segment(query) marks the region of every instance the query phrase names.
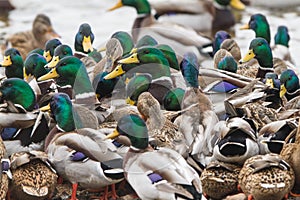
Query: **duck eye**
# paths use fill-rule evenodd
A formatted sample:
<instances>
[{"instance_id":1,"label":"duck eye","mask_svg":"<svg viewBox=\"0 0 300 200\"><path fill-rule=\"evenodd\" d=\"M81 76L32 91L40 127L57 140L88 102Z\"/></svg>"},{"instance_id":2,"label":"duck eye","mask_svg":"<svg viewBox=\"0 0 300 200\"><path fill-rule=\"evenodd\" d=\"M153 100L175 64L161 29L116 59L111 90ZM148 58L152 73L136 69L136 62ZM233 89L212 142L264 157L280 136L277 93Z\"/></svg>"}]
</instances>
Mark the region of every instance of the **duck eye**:
<instances>
[{"instance_id":1,"label":"duck eye","mask_svg":"<svg viewBox=\"0 0 300 200\"><path fill-rule=\"evenodd\" d=\"M258 43L258 46L262 46L262 43Z\"/></svg>"},{"instance_id":2,"label":"duck eye","mask_svg":"<svg viewBox=\"0 0 300 200\"><path fill-rule=\"evenodd\" d=\"M144 52L145 54L149 54L149 50L145 50Z\"/></svg>"}]
</instances>

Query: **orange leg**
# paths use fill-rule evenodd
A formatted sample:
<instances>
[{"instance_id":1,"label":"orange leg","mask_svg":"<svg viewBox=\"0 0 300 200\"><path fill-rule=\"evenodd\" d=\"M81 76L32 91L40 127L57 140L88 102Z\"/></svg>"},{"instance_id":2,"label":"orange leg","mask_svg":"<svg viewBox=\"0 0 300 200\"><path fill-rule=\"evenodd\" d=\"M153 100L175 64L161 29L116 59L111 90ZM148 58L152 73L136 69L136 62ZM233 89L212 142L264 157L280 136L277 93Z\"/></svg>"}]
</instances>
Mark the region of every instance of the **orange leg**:
<instances>
[{"instance_id":1,"label":"orange leg","mask_svg":"<svg viewBox=\"0 0 300 200\"><path fill-rule=\"evenodd\" d=\"M72 192L71 199L69 200L78 200L76 197L77 190L78 184L79 183L73 183L72 186Z\"/></svg>"},{"instance_id":2,"label":"orange leg","mask_svg":"<svg viewBox=\"0 0 300 200\"><path fill-rule=\"evenodd\" d=\"M248 195L248 200L253 200L253 196L252 195Z\"/></svg>"},{"instance_id":3,"label":"orange leg","mask_svg":"<svg viewBox=\"0 0 300 200\"><path fill-rule=\"evenodd\" d=\"M118 196L116 192L116 189L115 184L112 184L111 187L111 195L114 200L115 200L119 197Z\"/></svg>"},{"instance_id":4,"label":"orange leg","mask_svg":"<svg viewBox=\"0 0 300 200\"><path fill-rule=\"evenodd\" d=\"M100 196L99 200L108 200L108 186L106 186L104 190L104 194Z\"/></svg>"}]
</instances>

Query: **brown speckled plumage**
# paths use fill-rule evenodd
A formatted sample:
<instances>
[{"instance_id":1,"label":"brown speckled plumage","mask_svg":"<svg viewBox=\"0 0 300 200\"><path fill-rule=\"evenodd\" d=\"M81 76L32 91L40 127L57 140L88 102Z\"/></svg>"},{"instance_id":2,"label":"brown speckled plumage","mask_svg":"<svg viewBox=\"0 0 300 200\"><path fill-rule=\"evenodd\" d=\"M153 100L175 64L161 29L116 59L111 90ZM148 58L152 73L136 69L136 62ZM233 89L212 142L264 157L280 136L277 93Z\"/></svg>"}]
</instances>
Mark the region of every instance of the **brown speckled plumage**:
<instances>
[{"instance_id":1,"label":"brown speckled plumage","mask_svg":"<svg viewBox=\"0 0 300 200\"><path fill-rule=\"evenodd\" d=\"M251 196L256 200L265 200L269 199L276 200L280 200L289 193L293 186L295 178L293 169L277 154L268 154L264 155L258 155L250 158L245 162L243 167L239 175L239 184L242 190L248 197Z\"/></svg>"},{"instance_id":2,"label":"brown speckled plumage","mask_svg":"<svg viewBox=\"0 0 300 200\"><path fill-rule=\"evenodd\" d=\"M0 200L4 200L6 197L7 192L8 190L9 180L7 174L3 173L0 170L1 175L0 176ZM1 137L0 138L0 160L5 157L6 151L6 150Z\"/></svg>"},{"instance_id":3,"label":"brown speckled plumage","mask_svg":"<svg viewBox=\"0 0 300 200\"><path fill-rule=\"evenodd\" d=\"M11 183L11 193L14 199L27 200L39 200L50 198L54 191L57 183L57 176L55 172L43 161L34 155L29 155L29 160L25 159L25 164L18 166L13 166L17 168L12 169L13 179ZM12 155L12 165L17 156L20 156L20 158L26 153L17 153ZM23 162L23 160L19 162Z\"/></svg>"},{"instance_id":4,"label":"brown speckled plumage","mask_svg":"<svg viewBox=\"0 0 300 200\"><path fill-rule=\"evenodd\" d=\"M208 197L215 199L222 199L228 195L230 195L234 194L238 192L238 176L240 171L240 167L237 165L222 162L216 161L212 161L203 171L200 178L201 178L202 188L203 194Z\"/></svg>"}]
</instances>

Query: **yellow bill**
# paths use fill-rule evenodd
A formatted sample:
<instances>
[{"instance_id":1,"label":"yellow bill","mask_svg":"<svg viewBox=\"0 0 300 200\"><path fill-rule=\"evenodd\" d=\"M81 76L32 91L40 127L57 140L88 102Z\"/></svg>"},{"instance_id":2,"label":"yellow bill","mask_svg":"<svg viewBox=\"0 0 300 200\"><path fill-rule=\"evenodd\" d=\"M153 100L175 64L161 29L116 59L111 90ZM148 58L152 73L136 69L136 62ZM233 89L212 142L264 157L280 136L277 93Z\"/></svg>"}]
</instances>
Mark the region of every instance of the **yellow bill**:
<instances>
[{"instance_id":1,"label":"yellow bill","mask_svg":"<svg viewBox=\"0 0 300 200\"><path fill-rule=\"evenodd\" d=\"M39 109L40 111L45 112L52 110L51 109L50 107L50 103L48 104L47 105L40 108Z\"/></svg>"},{"instance_id":2,"label":"yellow bill","mask_svg":"<svg viewBox=\"0 0 300 200\"><path fill-rule=\"evenodd\" d=\"M280 98L281 98L286 94L287 90L285 86L283 85L285 84L282 84L280 90Z\"/></svg>"},{"instance_id":3,"label":"yellow bill","mask_svg":"<svg viewBox=\"0 0 300 200\"><path fill-rule=\"evenodd\" d=\"M56 68L53 68L51 71L44 75L39 78L38 77L38 81L43 81L56 78L60 76L59 75L56 70Z\"/></svg>"},{"instance_id":4,"label":"yellow bill","mask_svg":"<svg viewBox=\"0 0 300 200\"><path fill-rule=\"evenodd\" d=\"M4 60L3 60L1 64L0 62L0 64L2 67L6 67L12 65L12 62L10 56L4 56Z\"/></svg>"},{"instance_id":5,"label":"yellow bill","mask_svg":"<svg viewBox=\"0 0 300 200\"><path fill-rule=\"evenodd\" d=\"M112 7L108 9L108 11L112 11L117 9L121 7L123 7L123 5L122 0L118 0L118 2Z\"/></svg>"},{"instance_id":6,"label":"yellow bill","mask_svg":"<svg viewBox=\"0 0 300 200\"><path fill-rule=\"evenodd\" d=\"M238 10L244 10L245 9L245 5L239 0L231 0L230 3L231 7L232 7Z\"/></svg>"},{"instance_id":7,"label":"yellow bill","mask_svg":"<svg viewBox=\"0 0 300 200\"><path fill-rule=\"evenodd\" d=\"M273 79L269 78L265 80L267 81L265 83L266 85L272 87L270 88L274 88L274 84Z\"/></svg>"},{"instance_id":8,"label":"yellow bill","mask_svg":"<svg viewBox=\"0 0 300 200\"><path fill-rule=\"evenodd\" d=\"M239 28L241 29L239 30L246 30L250 29L250 28L249 24L245 24Z\"/></svg>"},{"instance_id":9,"label":"yellow bill","mask_svg":"<svg viewBox=\"0 0 300 200\"><path fill-rule=\"evenodd\" d=\"M254 51L253 53L253 49L250 49L247 53L243 58L241 61L242 63L247 62L254 58L255 56Z\"/></svg>"},{"instance_id":10,"label":"yellow bill","mask_svg":"<svg viewBox=\"0 0 300 200\"><path fill-rule=\"evenodd\" d=\"M84 36L82 44L84 52L90 52L88 51L92 52L93 50L91 39L91 38L89 35L88 37Z\"/></svg>"},{"instance_id":11,"label":"yellow bill","mask_svg":"<svg viewBox=\"0 0 300 200\"><path fill-rule=\"evenodd\" d=\"M122 65L119 64L115 69L104 77L105 81L106 80L112 79L121 75L125 73L126 72L122 69Z\"/></svg>"},{"instance_id":12,"label":"yellow bill","mask_svg":"<svg viewBox=\"0 0 300 200\"><path fill-rule=\"evenodd\" d=\"M118 131L115 129L114 131L105 137L105 139L113 139L119 136L120 135Z\"/></svg>"},{"instance_id":13,"label":"yellow bill","mask_svg":"<svg viewBox=\"0 0 300 200\"><path fill-rule=\"evenodd\" d=\"M46 65L44 66L47 68L55 68L55 67L59 61L60 60L59 56L54 56L50 63L49 63Z\"/></svg>"},{"instance_id":14,"label":"yellow bill","mask_svg":"<svg viewBox=\"0 0 300 200\"><path fill-rule=\"evenodd\" d=\"M138 49L137 48L133 48L130 52L130 54L132 54L136 53Z\"/></svg>"},{"instance_id":15,"label":"yellow bill","mask_svg":"<svg viewBox=\"0 0 300 200\"><path fill-rule=\"evenodd\" d=\"M44 51L43 56L49 64L50 60L51 62L52 56L50 55L50 51Z\"/></svg>"},{"instance_id":16,"label":"yellow bill","mask_svg":"<svg viewBox=\"0 0 300 200\"><path fill-rule=\"evenodd\" d=\"M133 53L130 57L125 58L118 61L118 63L125 64L139 63L140 62L137 56L137 53Z\"/></svg>"},{"instance_id":17,"label":"yellow bill","mask_svg":"<svg viewBox=\"0 0 300 200\"><path fill-rule=\"evenodd\" d=\"M136 102L130 99L130 97L128 97L125 101L126 103L131 105L135 105Z\"/></svg>"}]
</instances>

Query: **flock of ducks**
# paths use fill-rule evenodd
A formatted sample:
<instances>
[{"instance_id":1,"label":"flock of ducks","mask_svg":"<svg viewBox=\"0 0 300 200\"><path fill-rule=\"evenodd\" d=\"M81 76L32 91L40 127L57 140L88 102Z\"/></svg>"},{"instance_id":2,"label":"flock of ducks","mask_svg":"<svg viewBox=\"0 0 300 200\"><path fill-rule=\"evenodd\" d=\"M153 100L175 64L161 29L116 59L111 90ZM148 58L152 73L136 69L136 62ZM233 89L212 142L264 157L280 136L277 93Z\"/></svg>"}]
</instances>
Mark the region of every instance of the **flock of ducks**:
<instances>
[{"instance_id":1,"label":"flock of ducks","mask_svg":"<svg viewBox=\"0 0 300 200\"><path fill-rule=\"evenodd\" d=\"M134 7L138 15L133 24L131 34L121 31L113 33L104 47L98 50L92 46L96 37L88 23L82 23L74 37L74 46L62 44L47 15L39 14L34 20L32 30L9 36L2 47L4 58L0 66L5 68L5 75L1 76L0 97L0 125L1 131L0 148L1 172L0 199L51 199L55 194L57 185L67 181L72 184L71 200L77 200L77 187L101 192L101 199L118 199L118 190L124 190L124 185L129 184L133 192L127 195L127 199L242 199L267 199L278 200L300 196L300 129L298 123L300 85L297 70L289 51L289 35L287 26L279 26L274 39L274 46L270 46L271 36L267 17L259 13L253 15L241 29L252 29L256 36L250 43L248 52L242 57L238 44L226 30L236 24L232 9L242 12L245 8L243 2L236 0L192 1L184 2L175 0L154 2L150 3L146 0L120 0L109 11L125 6ZM215 31L214 39L204 35L201 31ZM210 61L211 67L202 67L205 61ZM205 51L208 46L212 47L212 51Z\"/></svg>"}]
</instances>

